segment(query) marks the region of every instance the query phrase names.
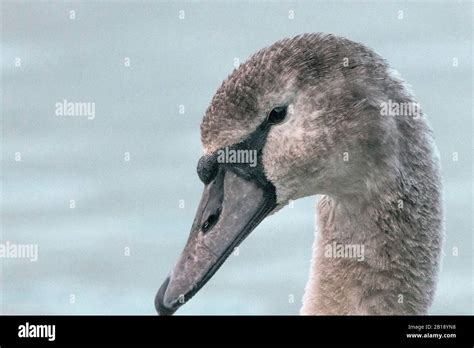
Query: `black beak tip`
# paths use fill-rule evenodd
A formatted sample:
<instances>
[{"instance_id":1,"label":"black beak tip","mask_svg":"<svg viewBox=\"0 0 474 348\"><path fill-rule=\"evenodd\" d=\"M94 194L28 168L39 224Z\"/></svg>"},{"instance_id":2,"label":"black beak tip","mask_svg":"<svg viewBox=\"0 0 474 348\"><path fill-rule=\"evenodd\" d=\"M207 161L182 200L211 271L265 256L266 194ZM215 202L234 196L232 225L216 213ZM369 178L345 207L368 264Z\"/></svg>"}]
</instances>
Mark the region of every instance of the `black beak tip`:
<instances>
[{"instance_id":1,"label":"black beak tip","mask_svg":"<svg viewBox=\"0 0 474 348\"><path fill-rule=\"evenodd\" d=\"M172 309L165 306L163 302L164 296L169 283L170 279L168 276L167 278L162 285L159 290L155 298L155 308L157 312L158 315L163 316L169 316L173 314L176 310L177 309Z\"/></svg>"}]
</instances>

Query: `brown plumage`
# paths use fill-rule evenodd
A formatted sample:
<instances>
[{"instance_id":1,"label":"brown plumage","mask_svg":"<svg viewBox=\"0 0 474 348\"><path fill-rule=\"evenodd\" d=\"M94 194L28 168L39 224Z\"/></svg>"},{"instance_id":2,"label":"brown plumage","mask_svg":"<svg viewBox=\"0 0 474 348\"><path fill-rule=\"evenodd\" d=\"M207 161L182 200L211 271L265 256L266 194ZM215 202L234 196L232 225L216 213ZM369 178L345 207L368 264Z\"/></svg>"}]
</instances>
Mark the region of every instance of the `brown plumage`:
<instances>
[{"instance_id":1,"label":"brown plumage","mask_svg":"<svg viewBox=\"0 0 474 348\"><path fill-rule=\"evenodd\" d=\"M238 144L255 135L256 129L261 128L273 107L284 105L289 108L285 122L266 128L264 145L259 151L264 176L276 191L274 213L293 199L316 194L323 194L318 205L318 224L309 279L304 298L302 314L426 314L433 299L442 246L442 209L439 164L431 132L421 111L414 115L384 115L381 107L390 102L398 105L417 104L402 80L395 76L383 59L363 45L333 35L306 34L282 40L256 53L230 75L218 89L204 117L201 127L202 142L206 156L210 156L223 147ZM229 245L224 233L204 235L192 232L184 253L171 275L171 283L181 284L174 287L166 284L157 298L157 311L166 312L168 306L176 307L171 295L187 288L184 282L191 269L197 289L209 279L195 270L208 267L206 259L220 256L212 248L223 240ZM360 258L328 256L326 250L334 245L364 248ZM227 226L217 223L216 232ZM201 220L198 213L193 231ZM236 171L229 167L222 166L227 172ZM193 290L188 299L198 290L192 285ZM196 251L205 245L205 251Z\"/></svg>"}]
</instances>

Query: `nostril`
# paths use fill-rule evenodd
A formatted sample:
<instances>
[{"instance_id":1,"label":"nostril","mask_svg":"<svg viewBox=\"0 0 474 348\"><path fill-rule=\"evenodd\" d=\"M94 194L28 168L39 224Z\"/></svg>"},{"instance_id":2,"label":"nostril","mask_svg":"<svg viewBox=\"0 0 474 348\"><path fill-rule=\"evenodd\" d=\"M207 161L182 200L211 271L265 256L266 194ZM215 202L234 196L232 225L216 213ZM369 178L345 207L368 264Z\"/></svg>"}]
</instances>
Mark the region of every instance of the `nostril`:
<instances>
[{"instance_id":1,"label":"nostril","mask_svg":"<svg viewBox=\"0 0 474 348\"><path fill-rule=\"evenodd\" d=\"M215 225L219 218L221 211L220 207L215 213L211 214L203 224L201 228L202 232L205 233L207 232Z\"/></svg>"}]
</instances>

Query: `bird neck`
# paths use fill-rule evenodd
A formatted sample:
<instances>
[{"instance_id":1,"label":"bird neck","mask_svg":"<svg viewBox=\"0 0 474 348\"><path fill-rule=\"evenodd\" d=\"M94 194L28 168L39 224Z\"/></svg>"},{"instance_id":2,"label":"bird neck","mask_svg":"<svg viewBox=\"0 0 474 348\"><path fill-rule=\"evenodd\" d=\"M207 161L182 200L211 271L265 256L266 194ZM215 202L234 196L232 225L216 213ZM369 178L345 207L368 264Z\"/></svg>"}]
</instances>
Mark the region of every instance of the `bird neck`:
<instances>
[{"instance_id":1,"label":"bird neck","mask_svg":"<svg viewBox=\"0 0 474 348\"><path fill-rule=\"evenodd\" d=\"M405 169L390 182L379 183L377 194L365 200L358 197L344 199L321 196L317 209L317 229L309 280L307 284L301 314L426 314L433 297L436 278L441 253L442 229L440 186L437 166L432 163L423 163L424 168Z\"/></svg>"}]
</instances>

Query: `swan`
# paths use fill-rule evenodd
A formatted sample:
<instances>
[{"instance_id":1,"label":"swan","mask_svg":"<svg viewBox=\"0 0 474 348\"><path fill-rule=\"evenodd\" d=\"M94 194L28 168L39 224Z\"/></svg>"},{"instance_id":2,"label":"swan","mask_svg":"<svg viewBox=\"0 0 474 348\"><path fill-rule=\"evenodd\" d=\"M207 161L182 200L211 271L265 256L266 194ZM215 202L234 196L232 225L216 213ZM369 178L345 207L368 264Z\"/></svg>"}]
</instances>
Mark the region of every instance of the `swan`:
<instances>
[{"instance_id":1,"label":"swan","mask_svg":"<svg viewBox=\"0 0 474 348\"><path fill-rule=\"evenodd\" d=\"M204 191L185 247L177 263L155 296L155 307L159 315L171 315L188 300L210 279L237 245L267 216L278 211L292 200L318 194L317 215L317 228L309 274L300 314L312 315L407 315L427 313L434 296L443 243L443 219L439 157L432 133L422 112L406 84L382 58L364 45L331 34L311 33L281 40L257 52L230 74L214 95L201 124L201 137L204 153L197 165L198 175L204 185ZM245 156L230 158L232 153L255 153L257 160L252 166L245 162ZM224 148L228 156L220 156Z\"/></svg>"}]
</instances>

